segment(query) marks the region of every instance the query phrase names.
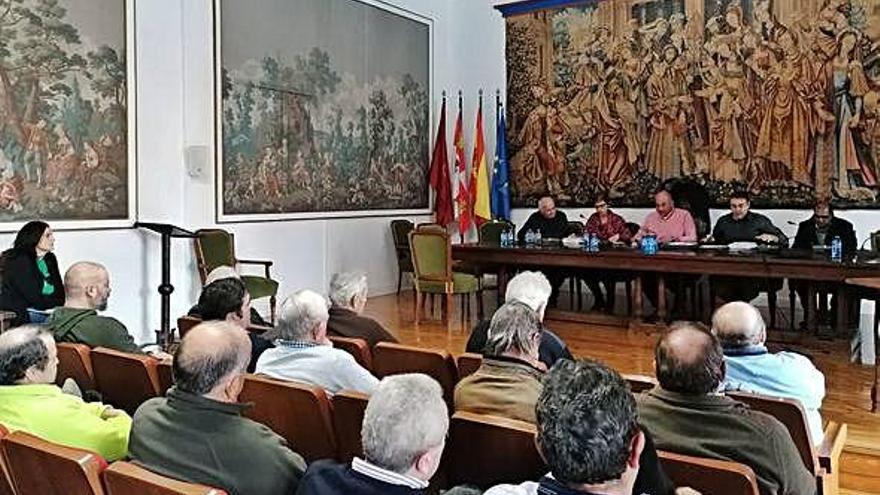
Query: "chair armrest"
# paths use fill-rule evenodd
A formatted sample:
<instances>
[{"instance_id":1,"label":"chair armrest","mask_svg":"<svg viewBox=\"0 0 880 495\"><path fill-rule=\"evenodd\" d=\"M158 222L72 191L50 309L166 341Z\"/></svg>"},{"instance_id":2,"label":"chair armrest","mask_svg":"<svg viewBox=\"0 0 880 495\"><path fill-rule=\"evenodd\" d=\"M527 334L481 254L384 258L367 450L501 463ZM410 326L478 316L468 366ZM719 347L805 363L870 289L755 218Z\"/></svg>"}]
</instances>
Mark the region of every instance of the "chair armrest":
<instances>
[{"instance_id":1,"label":"chair armrest","mask_svg":"<svg viewBox=\"0 0 880 495\"><path fill-rule=\"evenodd\" d=\"M829 421L824 432L824 437L822 442L817 448L817 456L821 467L825 469L828 473L838 473L839 469L839 459L848 435L848 425L845 423L838 423L834 421Z\"/></svg>"}]
</instances>

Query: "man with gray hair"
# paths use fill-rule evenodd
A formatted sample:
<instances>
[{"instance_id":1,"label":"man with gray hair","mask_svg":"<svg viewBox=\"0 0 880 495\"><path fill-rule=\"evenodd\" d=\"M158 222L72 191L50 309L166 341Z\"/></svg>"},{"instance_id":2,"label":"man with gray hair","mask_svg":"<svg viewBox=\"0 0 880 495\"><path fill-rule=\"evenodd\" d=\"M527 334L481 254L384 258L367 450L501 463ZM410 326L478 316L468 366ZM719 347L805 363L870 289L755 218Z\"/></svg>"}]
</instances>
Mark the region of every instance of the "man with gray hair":
<instances>
[{"instance_id":1,"label":"man with gray hair","mask_svg":"<svg viewBox=\"0 0 880 495\"><path fill-rule=\"evenodd\" d=\"M296 494L309 495L353 494L364 495L412 495L426 493L431 478L437 470L440 462L449 425L448 413L439 384L430 377L420 374L403 374L386 377L380 382L366 407L361 432L364 458L355 458L350 465L338 464L329 460L316 461L310 465Z\"/></svg>"},{"instance_id":2,"label":"man with gray hair","mask_svg":"<svg viewBox=\"0 0 880 495\"><path fill-rule=\"evenodd\" d=\"M799 400L805 409L813 443L817 445L821 443L824 435L819 409L825 396L825 377L806 356L788 351L770 353L765 345L766 337L765 323L758 309L746 302L738 301L728 303L717 309L712 318L712 332L716 334L722 344L727 371L724 386L725 390L739 390Z\"/></svg>"},{"instance_id":3,"label":"man with gray hair","mask_svg":"<svg viewBox=\"0 0 880 495\"><path fill-rule=\"evenodd\" d=\"M477 371L461 380L455 387L454 400L456 409L477 413L505 417L535 423L535 405L542 388L541 383L546 367L538 358L538 349L541 337L541 324L538 314L522 302L511 302L501 306L492 317L483 362Z\"/></svg>"},{"instance_id":4,"label":"man with gray hair","mask_svg":"<svg viewBox=\"0 0 880 495\"><path fill-rule=\"evenodd\" d=\"M343 272L334 274L331 279L329 294L332 305L329 310L328 334L335 336L364 339L371 348L380 342L397 342L396 338L392 335L376 321L362 315L367 299L368 288L366 275L362 273Z\"/></svg>"},{"instance_id":5,"label":"man with gray hair","mask_svg":"<svg viewBox=\"0 0 880 495\"><path fill-rule=\"evenodd\" d=\"M241 416L248 405L238 402L250 356L250 342L244 330L230 322L212 321L198 324L184 336L173 360L173 373L175 384L164 397L151 399L140 406L134 417L129 446L131 459L136 463L165 476L222 489L231 495L267 495L293 492L306 467L302 457L290 450L283 439L265 426Z\"/></svg>"},{"instance_id":6,"label":"man with gray hair","mask_svg":"<svg viewBox=\"0 0 880 495\"><path fill-rule=\"evenodd\" d=\"M538 314L539 320L543 321L546 308L552 289L549 281L543 273L535 271L522 271L508 282L505 294L505 303L520 302L525 304ZM542 325L542 329L539 350L539 359L549 369L559 358L574 359L563 340ZM479 322L474 328L466 346L466 352L484 354L491 320L487 318Z\"/></svg>"},{"instance_id":7,"label":"man with gray hair","mask_svg":"<svg viewBox=\"0 0 880 495\"><path fill-rule=\"evenodd\" d=\"M367 370L360 366L350 354L333 347L327 336L327 324L329 317L327 301L322 295L310 290L301 290L288 297L281 306L279 320L276 327L279 337L275 342L276 347L265 351L258 359L255 372L278 379L302 382L320 386L330 395L345 389L371 394L378 383L378 379Z\"/></svg>"}]
</instances>

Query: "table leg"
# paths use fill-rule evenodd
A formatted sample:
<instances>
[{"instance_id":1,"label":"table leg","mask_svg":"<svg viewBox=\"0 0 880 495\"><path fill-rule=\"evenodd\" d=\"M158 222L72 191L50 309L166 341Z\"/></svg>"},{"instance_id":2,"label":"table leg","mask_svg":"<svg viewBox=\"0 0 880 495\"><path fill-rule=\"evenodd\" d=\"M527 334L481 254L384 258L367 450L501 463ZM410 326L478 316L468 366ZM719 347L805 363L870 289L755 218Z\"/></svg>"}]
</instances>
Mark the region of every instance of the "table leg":
<instances>
[{"instance_id":1,"label":"table leg","mask_svg":"<svg viewBox=\"0 0 880 495\"><path fill-rule=\"evenodd\" d=\"M816 320L816 293L814 284L811 280L807 285L807 300L805 305L806 313L805 317L808 333L815 334L817 329Z\"/></svg>"},{"instance_id":2,"label":"table leg","mask_svg":"<svg viewBox=\"0 0 880 495\"><path fill-rule=\"evenodd\" d=\"M642 274L638 274L633 280L632 297L632 303L633 317L637 322L641 322L643 318L642 283Z\"/></svg>"},{"instance_id":3,"label":"table leg","mask_svg":"<svg viewBox=\"0 0 880 495\"><path fill-rule=\"evenodd\" d=\"M846 333L847 322L849 313L849 307L845 284L838 284L836 292L836 311L834 335L839 336L844 336Z\"/></svg>"},{"instance_id":4,"label":"table leg","mask_svg":"<svg viewBox=\"0 0 880 495\"><path fill-rule=\"evenodd\" d=\"M878 401L878 383L880 383L880 342L880 338L878 338L878 332L880 332L880 298L874 298L874 321L872 326L874 349L875 353L874 360L874 378L871 390L871 400L872 404L871 409L872 413L876 412Z\"/></svg>"},{"instance_id":5,"label":"table leg","mask_svg":"<svg viewBox=\"0 0 880 495\"><path fill-rule=\"evenodd\" d=\"M666 292L665 285L665 279L663 274L658 272L657 277L657 288L658 292L657 297L657 314L659 322L665 322L667 314Z\"/></svg>"},{"instance_id":6,"label":"table leg","mask_svg":"<svg viewBox=\"0 0 880 495\"><path fill-rule=\"evenodd\" d=\"M504 295L506 292L506 286L508 282L508 269L506 265L502 265L498 270L497 275L497 296L496 307L500 307L503 303L504 299Z\"/></svg>"}]
</instances>

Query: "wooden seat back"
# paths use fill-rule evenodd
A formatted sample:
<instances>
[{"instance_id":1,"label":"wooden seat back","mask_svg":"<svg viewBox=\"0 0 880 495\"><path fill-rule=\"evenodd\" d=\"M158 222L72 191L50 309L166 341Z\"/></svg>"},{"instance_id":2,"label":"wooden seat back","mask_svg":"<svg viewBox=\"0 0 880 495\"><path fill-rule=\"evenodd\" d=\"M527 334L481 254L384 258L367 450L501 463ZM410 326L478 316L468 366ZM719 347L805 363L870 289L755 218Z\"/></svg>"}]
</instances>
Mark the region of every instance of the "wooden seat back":
<instances>
[{"instance_id":1,"label":"wooden seat back","mask_svg":"<svg viewBox=\"0 0 880 495\"><path fill-rule=\"evenodd\" d=\"M157 360L150 356L126 353L105 348L97 348L92 350L91 357L97 388L101 393L104 401L131 414L144 402L149 399L161 395L160 384L157 369Z\"/></svg>"},{"instance_id":2,"label":"wooden seat back","mask_svg":"<svg viewBox=\"0 0 880 495\"><path fill-rule=\"evenodd\" d=\"M537 480L546 473L548 469L537 450L534 439L536 431L535 426L529 423L510 419L459 411L452 416L449 437L444 456L446 463L448 481L451 486L467 483L486 489L499 483L519 483L530 480Z\"/></svg>"},{"instance_id":3,"label":"wooden seat back","mask_svg":"<svg viewBox=\"0 0 880 495\"><path fill-rule=\"evenodd\" d=\"M658 455L664 470L671 480L678 486L687 486L705 494L744 495L759 495L756 476L752 469L744 464L728 461L716 460L658 451Z\"/></svg>"},{"instance_id":4,"label":"wooden seat back","mask_svg":"<svg viewBox=\"0 0 880 495\"><path fill-rule=\"evenodd\" d=\"M1 447L0 448L0 495L16 495L12 487L12 482L7 463ZM10 432L0 423L0 443L2 443L3 438Z\"/></svg>"},{"instance_id":5,"label":"wooden seat back","mask_svg":"<svg viewBox=\"0 0 880 495\"><path fill-rule=\"evenodd\" d=\"M81 390L95 390L96 386L94 380L94 376L91 359L91 351L90 347L84 344L61 342L57 343L58 369L56 377L56 384L61 387L67 378L73 379L77 384Z\"/></svg>"},{"instance_id":6,"label":"wooden seat back","mask_svg":"<svg viewBox=\"0 0 880 495\"><path fill-rule=\"evenodd\" d=\"M403 373L421 373L429 375L439 383L443 391L444 398L449 408L450 412L454 410L454 403L453 398L454 388L458 380L458 374L455 362L452 356L445 350L425 349L387 342L380 342L374 347L373 354L374 372L380 377Z\"/></svg>"},{"instance_id":7,"label":"wooden seat back","mask_svg":"<svg viewBox=\"0 0 880 495\"><path fill-rule=\"evenodd\" d=\"M459 355L456 361L460 380L476 372L482 364L483 357L481 354L473 353L465 353L460 355Z\"/></svg>"},{"instance_id":8,"label":"wooden seat back","mask_svg":"<svg viewBox=\"0 0 880 495\"><path fill-rule=\"evenodd\" d=\"M364 339L335 336L330 336L329 339L333 344L333 346L350 354L355 358L356 362L364 368L371 371L373 370L373 362L372 353L368 344Z\"/></svg>"},{"instance_id":9,"label":"wooden seat back","mask_svg":"<svg viewBox=\"0 0 880 495\"><path fill-rule=\"evenodd\" d=\"M193 316L186 315L177 319L178 333L180 339L190 330L197 325L203 321L201 319Z\"/></svg>"},{"instance_id":10,"label":"wooden seat back","mask_svg":"<svg viewBox=\"0 0 880 495\"><path fill-rule=\"evenodd\" d=\"M168 390L174 385L173 372L173 364L169 361L159 361L156 366L158 379L159 379L159 389L162 396L166 395Z\"/></svg>"},{"instance_id":11,"label":"wooden seat back","mask_svg":"<svg viewBox=\"0 0 880 495\"><path fill-rule=\"evenodd\" d=\"M107 495L128 495L132 494L145 495L226 495L225 491L198 484L181 481L163 476L129 462L119 461L109 466L103 473L103 479Z\"/></svg>"},{"instance_id":12,"label":"wooden seat back","mask_svg":"<svg viewBox=\"0 0 880 495\"><path fill-rule=\"evenodd\" d=\"M106 461L100 456L87 450L59 445L43 440L26 432L19 431L8 434L0 442L4 456L8 463L10 474L17 491L20 495L29 494L52 495L101 495L105 494L101 481L101 474L107 465Z\"/></svg>"},{"instance_id":13,"label":"wooden seat back","mask_svg":"<svg viewBox=\"0 0 880 495\"><path fill-rule=\"evenodd\" d=\"M239 398L240 402L251 402L255 405L245 411L245 416L255 421L262 423L287 440L288 447L300 454L309 462L320 459L329 458L335 459L337 452L336 442L332 421L332 406L324 390L317 386L295 382L281 381L254 375L247 375L242 392Z\"/></svg>"},{"instance_id":14,"label":"wooden seat back","mask_svg":"<svg viewBox=\"0 0 880 495\"><path fill-rule=\"evenodd\" d=\"M351 461L354 457L363 455L363 451L361 439L361 429L365 411L370 396L360 392L345 390L334 395L332 400L333 408L333 424L338 444L339 460L344 463Z\"/></svg>"},{"instance_id":15,"label":"wooden seat back","mask_svg":"<svg viewBox=\"0 0 880 495\"><path fill-rule=\"evenodd\" d=\"M657 384L656 380L652 377L644 375L632 374L623 374L622 376L629 385L632 393L637 394L652 389Z\"/></svg>"}]
</instances>

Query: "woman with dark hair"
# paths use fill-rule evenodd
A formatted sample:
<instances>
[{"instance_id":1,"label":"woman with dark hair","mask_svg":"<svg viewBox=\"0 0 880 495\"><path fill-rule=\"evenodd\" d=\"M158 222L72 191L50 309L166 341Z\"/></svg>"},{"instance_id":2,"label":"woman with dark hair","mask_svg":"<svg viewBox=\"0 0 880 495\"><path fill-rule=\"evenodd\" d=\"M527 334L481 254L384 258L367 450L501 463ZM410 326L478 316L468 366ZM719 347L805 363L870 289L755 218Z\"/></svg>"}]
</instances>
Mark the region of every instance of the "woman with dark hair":
<instances>
[{"instance_id":1,"label":"woman with dark hair","mask_svg":"<svg viewBox=\"0 0 880 495\"><path fill-rule=\"evenodd\" d=\"M0 285L0 308L17 313L13 326L32 322L27 309L47 310L64 304L65 297L63 283L53 251L54 247L54 234L49 225L41 221L30 221L18 231L12 248L5 251L0 256L0 273L2 273L2 285Z\"/></svg>"}]
</instances>

